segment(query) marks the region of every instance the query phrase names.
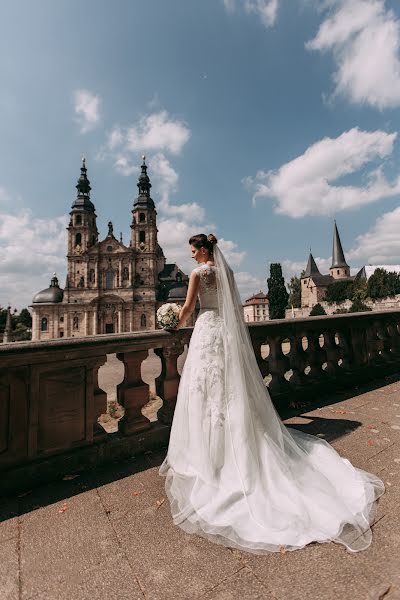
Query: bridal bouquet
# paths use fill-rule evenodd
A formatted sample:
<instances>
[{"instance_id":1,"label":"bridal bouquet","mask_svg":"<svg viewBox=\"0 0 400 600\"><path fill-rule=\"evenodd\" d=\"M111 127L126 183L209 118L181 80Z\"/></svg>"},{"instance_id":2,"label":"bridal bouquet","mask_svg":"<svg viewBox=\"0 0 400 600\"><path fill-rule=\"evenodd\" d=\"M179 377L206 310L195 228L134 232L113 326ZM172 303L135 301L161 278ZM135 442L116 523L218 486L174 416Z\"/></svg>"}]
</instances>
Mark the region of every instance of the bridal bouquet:
<instances>
[{"instance_id":1,"label":"bridal bouquet","mask_svg":"<svg viewBox=\"0 0 400 600\"><path fill-rule=\"evenodd\" d=\"M158 323L162 328L167 329L171 329L175 328L179 321L179 316L181 308L178 304L174 303L166 303L157 309L157 319Z\"/></svg>"}]
</instances>

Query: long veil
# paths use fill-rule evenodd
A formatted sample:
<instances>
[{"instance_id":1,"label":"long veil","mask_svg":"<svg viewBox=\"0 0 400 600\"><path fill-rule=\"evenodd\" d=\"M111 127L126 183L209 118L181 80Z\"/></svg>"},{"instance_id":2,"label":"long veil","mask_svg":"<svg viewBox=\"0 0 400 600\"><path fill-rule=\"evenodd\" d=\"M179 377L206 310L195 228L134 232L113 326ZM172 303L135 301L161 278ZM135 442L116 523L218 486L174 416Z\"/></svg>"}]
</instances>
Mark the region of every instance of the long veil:
<instances>
[{"instance_id":1,"label":"long veil","mask_svg":"<svg viewBox=\"0 0 400 600\"><path fill-rule=\"evenodd\" d=\"M216 294L207 294L207 306L197 318L181 378L167 455L158 472L166 477L165 488L170 503L173 522L188 533L195 533L216 543L258 554L303 548L310 542L339 542L352 552L363 550L371 543L372 535L370 527L375 515L376 500L384 491L384 484L378 477L354 466L323 439L283 425L274 407L258 366L247 327L244 321L241 300L233 273L217 243L214 249Z\"/></svg>"}]
</instances>

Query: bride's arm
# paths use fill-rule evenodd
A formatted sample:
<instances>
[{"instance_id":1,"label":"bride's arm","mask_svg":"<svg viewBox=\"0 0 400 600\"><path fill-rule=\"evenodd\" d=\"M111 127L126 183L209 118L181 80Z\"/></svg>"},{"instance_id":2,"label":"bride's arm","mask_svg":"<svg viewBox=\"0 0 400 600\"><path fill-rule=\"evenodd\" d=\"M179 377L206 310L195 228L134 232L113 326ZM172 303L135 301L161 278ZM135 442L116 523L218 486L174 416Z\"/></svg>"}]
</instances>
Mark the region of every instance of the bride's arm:
<instances>
[{"instance_id":1,"label":"bride's arm","mask_svg":"<svg viewBox=\"0 0 400 600\"><path fill-rule=\"evenodd\" d=\"M199 282L200 279L198 274L196 271L192 271L189 281L188 290L185 302L180 312L179 319L176 329L183 327L195 308L197 298Z\"/></svg>"}]
</instances>

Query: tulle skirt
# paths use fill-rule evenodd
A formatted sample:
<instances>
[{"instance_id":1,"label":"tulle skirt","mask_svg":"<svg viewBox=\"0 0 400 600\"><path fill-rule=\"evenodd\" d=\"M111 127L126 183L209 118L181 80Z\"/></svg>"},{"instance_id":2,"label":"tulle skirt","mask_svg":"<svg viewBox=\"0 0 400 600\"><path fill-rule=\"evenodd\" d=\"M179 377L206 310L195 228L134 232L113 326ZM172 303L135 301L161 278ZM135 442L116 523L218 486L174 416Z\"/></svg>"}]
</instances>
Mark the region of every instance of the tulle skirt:
<instances>
[{"instance_id":1,"label":"tulle skirt","mask_svg":"<svg viewBox=\"0 0 400 600\"><path fill-rule=\"evenodd\" d=\"M283 425L277 416L267 392L264 398L269 410L258 414L248 408L245 397L240 401L227 386L224 370L227 364L224 357L223 324L217 310L200 310L193 332L181 377L167 455L159 469L159 474L165 478L165 489L170 505L173 522L188 533L195 533L215 543L257 554L300 549L312 542L335 542L345 545L350 553L365 550L372 541L371 526L377 506L376 500L385 492L384 484L378 477L352 465L349 460L341 457L329 443L322 439ZM255 393L249 380L249 393Z\"/></svg>"}]
</instances>

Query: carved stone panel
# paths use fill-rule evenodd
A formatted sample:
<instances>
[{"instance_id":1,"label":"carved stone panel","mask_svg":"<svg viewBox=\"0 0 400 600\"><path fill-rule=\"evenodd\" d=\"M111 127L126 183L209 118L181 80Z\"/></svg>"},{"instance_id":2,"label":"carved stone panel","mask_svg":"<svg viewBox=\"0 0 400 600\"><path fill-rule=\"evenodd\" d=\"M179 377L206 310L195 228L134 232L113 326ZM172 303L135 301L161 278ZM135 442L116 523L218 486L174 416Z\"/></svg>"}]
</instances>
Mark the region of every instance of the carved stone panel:
<instances>
[{"instance_id":1,"label":"carved stone panel","mask_svg":"<svg viewBox=\"0 0 400 600\"><path fill-rule=\"evenodd\" d=\"M85 408L86 404L85 381L85 367L74 367L74 368L44 372L40 377L39 389L38 452L46 452L69 447L75 443L85 441Z\"/></svg>"}]
</instances>

